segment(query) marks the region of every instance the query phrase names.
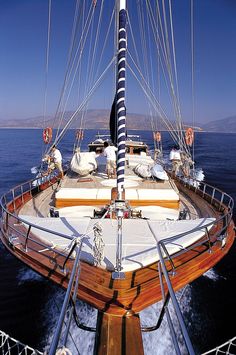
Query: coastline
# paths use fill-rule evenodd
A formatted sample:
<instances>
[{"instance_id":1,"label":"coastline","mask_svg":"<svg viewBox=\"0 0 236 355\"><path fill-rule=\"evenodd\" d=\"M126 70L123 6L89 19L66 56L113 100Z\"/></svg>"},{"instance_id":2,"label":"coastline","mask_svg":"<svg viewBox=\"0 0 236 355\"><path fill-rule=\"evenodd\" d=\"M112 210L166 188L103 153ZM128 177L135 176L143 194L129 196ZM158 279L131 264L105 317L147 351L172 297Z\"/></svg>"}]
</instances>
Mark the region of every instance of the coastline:
<instances>
[{"instance_id":1,"label":"coastline","mask_svg":"<svg viewBox=\"0 0 236 355\"><path fill-rule=\"evenodd\" d=\"M13 129L26 130L42 130L45 128L41 127L31 127L13 126L15 127L10 126L2 127L0 125L0 130L10 129L15 130ZM195 133L206 133L213 134L211 133L220 134L236 134L236 131L214 131L200 130L196 130ZM109 128L105 128L99 129L96 127L92 128L84 128L85 131L91 130L108 131L109 131ZM144 129L136 128L128 128L129 131L138 131L142 132L143 130ZM161 129L158 131L163 132L170 132L167 130ZM77 130L77 128L71 128L68 130ZM145 131L153 131L150 129L145 129ZM57 128L58 127L54 128L52 128L56 130ZM172 131L175 132L175 130ZM185 132L185 130L182 131Z\"/></svg>"}]
</instances>

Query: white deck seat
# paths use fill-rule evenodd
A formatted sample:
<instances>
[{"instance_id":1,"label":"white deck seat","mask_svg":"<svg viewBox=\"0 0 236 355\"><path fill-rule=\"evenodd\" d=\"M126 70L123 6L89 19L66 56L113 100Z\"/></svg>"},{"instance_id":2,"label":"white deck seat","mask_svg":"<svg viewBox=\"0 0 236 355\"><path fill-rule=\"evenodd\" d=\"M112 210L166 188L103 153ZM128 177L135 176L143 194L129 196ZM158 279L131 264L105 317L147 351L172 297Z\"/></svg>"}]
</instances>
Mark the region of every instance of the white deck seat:
<instances>
[{"instance_id":1,"label":"white deck seat","mask_svg":"<svg viewBox=\"0 0 236 355\"><path fill-rule=\"evenodd\" d=\"M86 218L92 218L95 210L97 209L97 206L87 206L82 205L80 206L75 206L65 207L57 209L59 212L59 216L62 217L67 217Z\"/></svg>"},{"instance_id":2,"label":"white deck seat","mask_svg":"<svg viewBox=\"0 0 236 355\"><path fill-rule=\"evenodd\" d=\"M138 196L138 200L166 200L179 201L179 196L178 194L175 190L171 189L139 189L137 190Z\"/></svg>"},{"instance_id":3,"label":"white deck seat","mask_svg":"<svg viewBox=\"0 0 236 355\"><path fill-rule=\"evenodd\" d=\"M102 189L92 188L87 189L85 188L61 188L56 194L56 199L111 199L111 188L100 188ZM177 192L172 189L126 189L125 191L126 195L126 199L131 200L166 200L179 201L179 196Z\"/></svg>"},{"instance_id":4,"label":"white deck seat","mask_svg":"<svg viewBox=\"0 0 236 355\"><path fill-rule=\"evenodd\" d=\"M94 188L61 188L56 194L55 196L56 200L63 199L72 199L70 200L77 199L88 200L107 199L111 199L111 188L104 188L100 189Z\"/></svg>"},{"instance_id":5,"label":"white deck seat","mask_svg":"<svg viewBox=\"0 0 236 355\"><path fill-rule=\"evenodd\" d=\"M137 189L126 189L125 192L125 198L128 200L138 200L138 196Z\"/></svg>"},{"instance_id":6,"label":"white deck seat","mask_svg":"<svg viewBox=\"0 0 236 355\"><path fill-rule=\"evenodd\" d=\"M55 194L56 199L96 199L97 197L98 189L94 188L90 189L92 188L87 189L85 188L62 188Z\"/></svg>"},{"instance_id":7,"label":"white deck seat","mask_svg":"<svg viewBox=\"0 0 236 355\"><path fill-rule=\"evenodd\" d=\"M105 199L110 200L111 198L111 189L107 189L109 188L105 189L98 189L97 196L96 198L99 199L103 199L101 200Z\"/></svg>"},{"instance_id":8,"label":"white deck seat","mask_svg":"<svg viewBox=\"0 0 236 355\"><path fill-rule=\"evenodd\" d=\"M170 242L165 246L170 254L175 253L189 246L204 236L206 229L206 225L215 221L215 218L203 218L194 220L183 220L173 221L155 220L149 221L141 219L124 219L122 229L123 247L122 251L123 261L122 260L123 271L132 271L151 264L159 260L156 245L158 241L188 232L188 234L171 243ZM97 219L85 219L69 217L53 218L43 218L21 215L20 217L25 220L36 225L66 234L72 238L86 236L82 250L81 259L89 263L93 264L93 227L98 221ZM105 244L104 254L105 256L101 267L113 271L116 264L116 248L117 226L117 220L103 219L98 220L102 227L102 237ZM32 227L31 232L47 245L64 252L68 253L71 241L54 235L49 232L45 232ZM201 228L198 231L190 232L197 227ZM209 231L212 226L207 227Z\"/></svg>"},{"instance_id":9,"label":"white deck seat","mask_svg":"<svg viewBox=\"0 0 236 355\"><path fill-rule=\"evenodd\" d=\"M177 220L179 217L179 209L167 208L159 206L138 206L134 208L136 209L134 210L141 210L142 212L142 217L145 218L153 220Z\"/></svg>"}]
</instances>

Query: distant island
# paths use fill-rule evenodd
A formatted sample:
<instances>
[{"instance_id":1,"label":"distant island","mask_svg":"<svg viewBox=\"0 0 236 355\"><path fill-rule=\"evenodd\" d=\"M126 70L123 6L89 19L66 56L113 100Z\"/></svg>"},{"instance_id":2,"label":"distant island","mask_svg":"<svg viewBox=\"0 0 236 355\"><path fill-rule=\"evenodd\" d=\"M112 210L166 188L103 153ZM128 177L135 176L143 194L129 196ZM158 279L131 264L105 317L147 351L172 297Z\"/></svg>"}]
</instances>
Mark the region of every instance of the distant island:
<instances>
[{"instance_id":1,"label":"distant island","mask_svg":"<svg viewBox=\"0 0 236 355\"><path fill-rule=\"evenodd\" d=\"M46 117L46 119L41 116L23 119L0 120L0 128L36 128L41 129L50 126L56 128L54 122L54 117ZM236 116L233 116L209 122L205 124L199 123L195 123L194 127L195 131L219 132L230 133L236 133ZM99 110L88 110L86 114L86 121L84 127L88 129L109 129L109 122L110 110ZM142 114L133 114L127 113L127 128L131 130L131 129L140 130L151 130L151 126L149 116ZM70 128L78 128L80 122L81 116L78 116L75 122L74 121ZM73 112L69 111L65 113L64 120L64 125ZM166 127L162 124L158 122L157 129L160 130L166 130ZM189 122L185 122L186 127L193 125Z\"/></svg>"}]
</instances>

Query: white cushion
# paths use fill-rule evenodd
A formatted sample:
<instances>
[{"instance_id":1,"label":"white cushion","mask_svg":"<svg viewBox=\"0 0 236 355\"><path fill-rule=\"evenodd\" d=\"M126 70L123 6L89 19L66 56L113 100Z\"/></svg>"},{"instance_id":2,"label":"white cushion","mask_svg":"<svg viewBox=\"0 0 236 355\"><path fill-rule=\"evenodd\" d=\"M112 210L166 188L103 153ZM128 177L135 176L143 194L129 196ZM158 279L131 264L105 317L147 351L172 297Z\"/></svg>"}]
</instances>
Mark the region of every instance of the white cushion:
<instances>
[{"instance_id":1,"label":"white cushion","mask_svg":"<svg viewBox=\"0 0 236 355\"><path fill-rule=\"evenodd\" d=\"M126 189L125 192L125 199L128 200L138 200L138 194L136 189Z\"/></svg>"},{"instance_id":2,"label":"white cushion","mask_svg":"<svg viewBox=\"0 0 236 355\"><path fill-rule=\"evenodd\" d=\"M56 199L96 199L97 197L98 189L78 188L62 188L55 194Z\"/></svg>"},{"instance_id":3,"label":"white cushion","mask_svg":"<svg viewBox=\"0 0 236 355\"><path fill-rule=\"evenodd\" d=\"M170 189L138 189L137 191L139 200L172 200L179 201L179 196L174 190Z\"/></svg>"},{"instance_id":4,"label":"white cushion","mask_svg":"<svg viewBox=\"0 0 236 355\"><path fill-rule=\"evenodd\" d=\"M98 189L97 195L97 199L111 199L111 189Z\"/></svg>"}]
</instances>

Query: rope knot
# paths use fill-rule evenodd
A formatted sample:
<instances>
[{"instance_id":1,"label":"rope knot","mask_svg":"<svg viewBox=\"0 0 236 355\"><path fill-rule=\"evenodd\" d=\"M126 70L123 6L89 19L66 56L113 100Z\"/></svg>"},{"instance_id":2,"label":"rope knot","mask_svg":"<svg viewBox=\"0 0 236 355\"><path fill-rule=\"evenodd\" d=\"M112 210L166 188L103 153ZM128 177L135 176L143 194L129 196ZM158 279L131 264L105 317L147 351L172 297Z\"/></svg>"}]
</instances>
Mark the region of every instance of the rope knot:
<instances>
[{"instance_id":1,"label":"rope knot","mask_svg":"<svg viewBox=\"0 0 236 355\"><path fill-rule=\"evenodd\" d=\"M67 348L63 346L62 348L58 349L57 348L56 355L72 355L72 352Z\"/></svg>"}]
</instances>

